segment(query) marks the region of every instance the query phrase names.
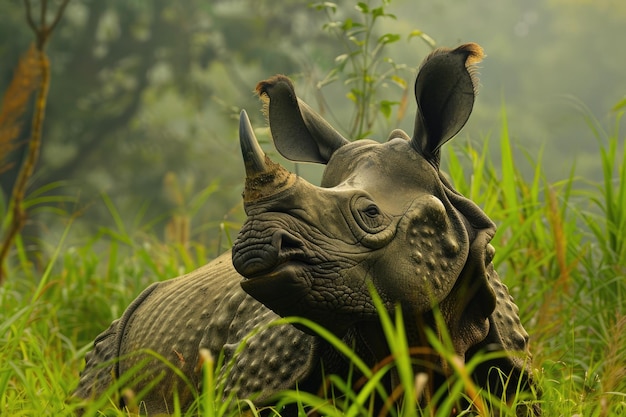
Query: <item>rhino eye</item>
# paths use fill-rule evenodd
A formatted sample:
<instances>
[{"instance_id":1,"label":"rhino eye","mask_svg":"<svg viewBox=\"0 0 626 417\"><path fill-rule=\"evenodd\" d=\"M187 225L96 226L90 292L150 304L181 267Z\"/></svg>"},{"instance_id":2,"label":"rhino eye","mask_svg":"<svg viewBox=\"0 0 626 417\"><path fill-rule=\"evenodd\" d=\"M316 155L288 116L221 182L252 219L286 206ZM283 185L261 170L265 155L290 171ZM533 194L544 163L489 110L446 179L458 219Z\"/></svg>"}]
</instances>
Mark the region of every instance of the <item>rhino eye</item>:
<instances>
[{"instance_id":1,"label":"rhino eye","mask_svg":"<svg viewBox=\"0 0 626 417\"><path fill-rule=\"evenodd\" d=\"M353 214L357 223L361 229L370 234L379 232L386 227L386 218L378 206L372 202L369 198L363 197L359 197L353 203Z\"/></svg>"},{"instance_id":2,"label":"rhino eye","mask_svg":"<svg viewBox=\"0 0 626 417\"><path fill-rule=\"evenodd\" d=\"M371 203L363 212L369 217L374 218L380 215L380 211L378 207L376 205L372 204Z\"/></svg>"}]
</instances>

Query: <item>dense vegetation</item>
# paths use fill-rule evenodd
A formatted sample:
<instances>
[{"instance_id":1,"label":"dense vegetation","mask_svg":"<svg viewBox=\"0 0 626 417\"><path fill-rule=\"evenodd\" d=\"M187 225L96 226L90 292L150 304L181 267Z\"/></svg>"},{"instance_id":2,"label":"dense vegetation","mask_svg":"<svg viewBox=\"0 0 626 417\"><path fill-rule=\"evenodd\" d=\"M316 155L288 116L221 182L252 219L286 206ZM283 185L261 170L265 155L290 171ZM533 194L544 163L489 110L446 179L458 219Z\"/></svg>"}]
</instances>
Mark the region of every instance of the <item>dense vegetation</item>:
<instances>
[{"instance_id":1,"label":"dense vegetation","mask_svg":"<svg viewBox=\"0 0 626 417\"><path fill-rule=\"evenodd\" d=\"M412 69L418 58L390 59L393 48L414 47L426 54L438 36L413 28L398 36L388 28L405 24L404 16L390 17L390 4L359 3L356 11L336 8L329 3L310 8L294 2L187 2L184 6L165 1L144 2L71 2L49 46L52 78L41 165L28 191L26 205L31 221L16 238L6 266L9 277L0 290L0 415L69 415L74 405L64 403L75 384L91 341L151 282L170 278L202 265L229 246L242 218L239 199L243 169L230 168L240 166L233 118L240 106L259 107L250 92L255 81L273 73L298 73L298 89L351 137L374 136L393 125L411 123L411 104L397 99L412 88ZM530 152L529 130L514 130L524 119L513 119L524 107L518 102L477 107L479 119L499 124L498 133L474 133L470 126L445 149L444 166L458 190L478 203L500 227L493 243L496 249L495 267L515 297L532 340L535 370L546 416L607 416L626 415L626 153L620 128L625 88L606 105L615 109L600 122L587 110L578 113L576 138L584 155L578 165L570 161L564 174L556 175L552 165L559 155ZM5 1L0 12L3 65L17 61L29 41L21 3ZM368 398L351 394L350 385L334 379L334 395L345 398L333 408L322 399L286 392L283 403L295 401L318 408L326 415L365 414ZM3 235L12 220L9 199L22 146L3 156L1 207ZM226 413L207 367L207 387L191 415L211 416ZM398 355L397 366L407 371L401 332L386 324ZM458 395L470 395L471 387L460 368L452 390ZM343 98L328 91L329 84L348 98L346 106L334 106ZM512 65L505 70L527 83L525 73ZM588 18L600 16L603 2L598 2ZM31 134L26 128L15 143L26 143ZM483 91L490 88L486 62ZM606 99L579 97L590 104ZM412 392L414 381L407 378L406 392ZM561 144L562 155L576 151ZM126 411L110 410L108 415L127 415ZM617 7L613 20L625 13ZM307 166L293 167L308 175ZM416 415L409 406L402 415ZM491 57L498 54L483 44ZM324 50L334 50L337 61ZM451 21L460 11L450 11ZM571 19L571 8L562 19Z\"/></svg>"}]
</instances>

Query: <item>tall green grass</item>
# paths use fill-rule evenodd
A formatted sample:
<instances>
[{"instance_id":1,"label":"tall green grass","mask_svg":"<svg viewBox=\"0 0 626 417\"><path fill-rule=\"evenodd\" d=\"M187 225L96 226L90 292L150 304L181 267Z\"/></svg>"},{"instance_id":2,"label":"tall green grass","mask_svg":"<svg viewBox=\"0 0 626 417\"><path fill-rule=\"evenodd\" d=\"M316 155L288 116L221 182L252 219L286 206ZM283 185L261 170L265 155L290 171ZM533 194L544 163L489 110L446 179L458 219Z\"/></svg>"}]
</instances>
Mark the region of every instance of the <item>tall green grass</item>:
<instances>
[{"instance_id":1,"label":"tall green grass","mask_svg":"<svg viewBox=\"0 0 626 417\"><path fill-rule=\"evenodd\" d=\"M620 115L608 132L589 117L590 139L598 143L603 180L596 182L577 177L574 169L561 181L549 182L543 174L542 161L529 158L524 162L533 174L526 178L515 155L524 153L511 141L503 106L498 160L489 152L488 137L480 147L459 138L456 145L446 149L444 168L459 191L477 202L500 227L494 240L496 268L519 304L523 322L531 335L534 371L542 394L544 416L611 416L626 415L626 156L619 130ZM43 272L27 260L25 245L19 238L10 264L11 278L0 290L0 415L16 416L70 415L75 405L65 401L77 383L84 356L94 336L108 326L143 288L153 281L168 279L198 266L218 248L196 247L191 257L188 248L164 244L152 234L129 232L112 202L105 200L118 226L113 230L103 229L98 235L85 239L82 246L69 246L66 240L51 242L56 249ZM312 408L324 415L368 415L373 391L392 400L405 397L404 408L389 407L390 415L415 416L446 416L454 402L463 396L490 415L486 393L480 392L466 377L477 363L459 364L445 343L439 343L440 352L456 372L449 388L453 394L440 409L417 410L407 405L420 393L421 375L413 375L401 318L380 315L395 360L371 371L331 334L304 319L290 319L313 329L347 355L353 355L354 370L368 377L359 392L352 389L356 381L329 375L330 384L322 397L293 390L285 392L269 410L279 414L282 407L295 404L299 409ZM238 415L251 406L247 401L222 402L217 374L221 360L204 354L205 388L187 415L213 416ZM113 401L103 397L87 408L90 415L128 415L128 411L116 409ZM394 368L403 384L401 392L385 393L378 381ZM97 406L111 405L105 414L96 413ZM511 406L503 408L503 415L514 415ZM70 220L65 234L74 238ZM256 416L258 410L246 411Z\"/></svg>"},{"instance_id":2,"label":"tall green grass","mask_svg":"<svg viewBox=\"0 0 626 417\"><path fill-rule=\"evenodd\" d=\"M469 144L460 151L452 150L447 168L459 190L480 204L499 227L493 243L497 250L494 264L519 305L522 319L531 335L534 364L539 376L543 393L545 415L613 416L626 413L626 299L626 253L623 248L626 237L626 150L619 130L622 114L615 115L614 125L607 131L587 113L583 113L590 127L590 140L598 143L602 180L598 182L576 176L574 162L568 176L557 182L548 182L543 174L541 161L527 160L533 174L529 180L520 174L519 164L512 158L513 150L503 106L499 144L501 156L497 164L489 154L487 143L480 152ZM469 172L464 172L461 167L470 165Z\"/></svg>"}]
</instances>

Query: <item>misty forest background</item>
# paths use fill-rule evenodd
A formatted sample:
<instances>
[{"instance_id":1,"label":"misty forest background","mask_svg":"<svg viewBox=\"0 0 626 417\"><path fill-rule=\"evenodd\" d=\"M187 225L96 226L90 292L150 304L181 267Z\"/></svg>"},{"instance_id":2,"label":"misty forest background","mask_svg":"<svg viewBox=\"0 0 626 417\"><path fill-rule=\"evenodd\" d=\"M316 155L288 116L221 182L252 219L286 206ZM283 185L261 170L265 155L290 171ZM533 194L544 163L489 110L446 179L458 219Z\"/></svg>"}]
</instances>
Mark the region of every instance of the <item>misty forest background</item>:
<instances>
[{"instance_id":1,"label":"misty forest background","mask_svg":"<svg viewBox=\"0 0 626 417\"><path fill-rule=\"evenodd\" d=\"M47 48L52 72L41 156L30 191L52 183L60 185L52 193L69 197L62 209L80 216L71 236L79 241L98 227L114 224L101 196L105 193L124 219L139 230L146 224L161 237L190 239L208 244L219 237L218 224L224 220L236 222L242 219L240 200L243 172L238 148L237 121L239 109L248 109L255 127L266 127L259 102L252 92L257 82L279 72L294 78L298 94L348 135L354 105L342 80L316 88L336 65L335 58L346 53L346 47L333 32L322 29L329 21L326 12L309 7L306 1L188 1L177 4L162 0L149 2L129 1L71 1ZM547 176L554 181L568 176L574 163L580 177L600 179L597 143L590 139L581 106L603 122L626 92L624 40L626 35L626 5L616 1L553 0L516 2L462 1L437 2L395 1L386 10L399 18L378 21L377 32L398 34L402 37L384 52L396 64L407 68L397 71L411 89L416 68L432 47L410 33L418 29L428 35L436 46L452 46L473 40L483 46L488 56L480 66L481 87L473 115L457 141L470 140L477 142L499 130L501 105L505 102L513 141L535 158L542 154ZM10 1L0 4L0 92L7 88L19 59L34 38L26 23L22 2ZM60 218L38 206L23 238L47 251L56 246L53 234L64 230ZM391 128L400 127L411 133L415 106L409 95L409 107L401 119L379 120L368 136L384 141ZM190 235L168 237L165 226L172 220L168 214L191 217ZM186 212L191 199L213 183L214 193L193 213ZM4 196L10 192L19 164L14 164L0 176ZM30 133L26 122L18 147L4 163L19 161ZM389 101L399 101L404 90L396 84L387 83ZM356 13L353 5L340 7L332 18L339 20ZM46 235L44 242L33 242L32 237Z\"/></svg>"},{"instance_id":2,"label":"misty forest background","mask_svg":"<svg viewBox=\"0 0 626 417\"><path fill-rule=\"evenodd\" d=\"M271 146L261 106L253 91L257 82L279 72L293 78L298 94L345 135L355 139L366 136L383 141L393 127L412 132L415 111L412 87L418 64L433 48L477 41L488 55L480 65L480 90L471 119L450 146L460 152L468 147L487 148L496 174L511 168L499 165L501 128L506 124L518 175L531 181L539 165L546 183L568 182L581 191L607 180L600 149L607 145L605 132L616 132L626 103L626 2L615 0L439 1L396 0L382 3L386 14L375 21L373 40L386 35L374 72L382 76L372 99L375 106L368 124L356 119L358 96L346 55L356 47L346 36L346 22L364 22L363 7L351 2L313 6L308 1L232 0L188 1L71 0L46 47L52 70L40 156L26 193L27 220L5 263L6 279L2 299L27 302L48 266L58 280L90 278L71 286L82 289L82 296L59 297L58 316L69 317L73 353L70 374L77 377L83 355L93 337L121 313L122 307L151 282L175 276L205 263L229 247L245 217L241 205L244 171L240 156L237 131L239 110L246 108L267 153L315 183L320 179L321 167L282 161ZM8 89L20 60L35 38L26 21L23 1L0 1L0 93ZM24 114L20 132L0 154L0 208L3 235L10 220L9 200L31 137L32 99ZM522 307L522 317L532 336L541 332L537 295L528 293L528 283L507 282ZM139 253L147 267L139 267L126 257ZM617 154L623 149L624 137L615 133ZM596 389L592 377L581 384L590 390ZM585 204L581 195L567 200L571 204ZM623 281L626 271L615 268L614 275ZM54 13L60 2L50 2L49 13ZM460 162L469 170L473 164L461 158ZM69 392L76 379L61 387ZM593 239L593 230L580 241ZM11 376L0 380L10 386ZM504 269L513 267L500 260Z\"/></svg>"}]
</instances>

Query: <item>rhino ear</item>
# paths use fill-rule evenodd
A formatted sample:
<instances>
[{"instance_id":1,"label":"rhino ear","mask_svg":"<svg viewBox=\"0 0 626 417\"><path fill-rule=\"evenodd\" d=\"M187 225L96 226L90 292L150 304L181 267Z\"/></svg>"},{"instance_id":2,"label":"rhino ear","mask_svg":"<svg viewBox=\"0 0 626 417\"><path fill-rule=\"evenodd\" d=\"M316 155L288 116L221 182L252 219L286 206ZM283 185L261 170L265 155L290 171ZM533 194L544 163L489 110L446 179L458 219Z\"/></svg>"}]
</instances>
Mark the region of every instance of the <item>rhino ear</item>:
<instances>
[{"instance_id":1,"label":"rhino ear","mask_svg":"<svg viewBox=\"0 0 626 417\"><path fill-rule=\"evenodd\" d=\"M261 82L257 85L256 90L259 95L265 102L272 136L277 150L286 158L293 161L323 163L327 163L334 151L349 142L345 138L304 102L297 98L292 83L286 76L277 75L269 79Z\"/></svg>"},{"instance_id":2,"label":"rhino ear","mask_svg":"<svg viewBox=\"0 0 626 417\"><path fill-rule=\"evenodd\" d=\"M415 94L418 106L414 132L411 142L415 149L436 165L439 163L439 148L460 131L467 121L472 110L478 82L474 67L484 56L483 49L476 43L467 43L452 50L443 48L437 49L424 59L417 77L415 87Z\"/></svg>"}]
</instances>

